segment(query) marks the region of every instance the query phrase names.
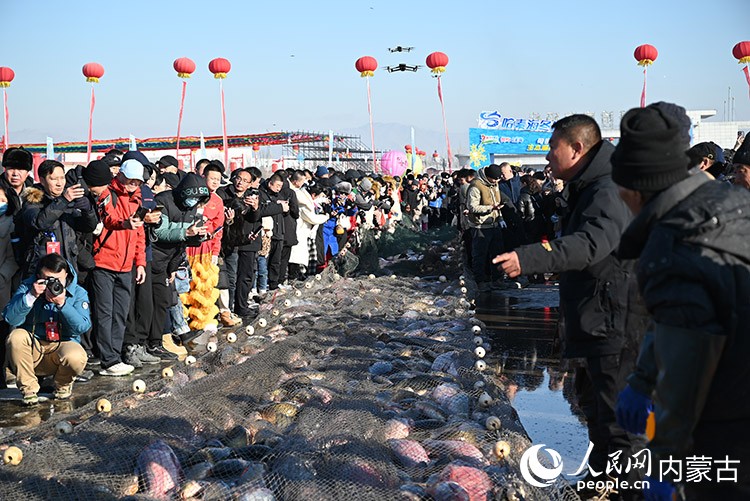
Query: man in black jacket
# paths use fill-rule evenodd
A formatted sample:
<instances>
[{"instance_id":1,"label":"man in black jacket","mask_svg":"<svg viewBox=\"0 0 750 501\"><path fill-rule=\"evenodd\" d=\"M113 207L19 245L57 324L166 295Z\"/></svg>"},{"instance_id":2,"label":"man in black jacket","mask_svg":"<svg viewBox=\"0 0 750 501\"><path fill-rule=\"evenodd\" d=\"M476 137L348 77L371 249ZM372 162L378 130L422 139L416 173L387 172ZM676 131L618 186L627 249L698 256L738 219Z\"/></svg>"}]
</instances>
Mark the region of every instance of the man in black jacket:
<instances>
[{"instance_id":1,"label":"man in black jacket","mask_svg":"<svg viewBox=\"0 0 750 501\"><path fill-rule=\"evenodd\" d=\"M239 318L234 315L234 300L237 280L239 255L238 248L246 243L246 236L252 234L254 230L249 222L244 219L250 207L249 203L251 199L246 199L245 194L249 190L258 190L250 186L257 183L261 180L245 169L236 169L232 174L229 185L219 188L216 192L223 202L225 207L225 221L223 234L221 255L223 260L220 273L219 288L221 292L220 301L220 322L225 326L233 326L240 323ZM253 210L258 210L256 206Z\"/></svg>"},{"instance_id":2,"label":"man in black jacket","mask_svg":"<svg viewBox=\"0 0 750 501\"><path fill-rule=\"evenodd\" d=\"M650 479L649 499L671 499L674 481L683 481L687 499L750 499L750 392L746 383L750 378L750 247L746 241L750 232L750 192L713 179L704 172L688 172L689 120L683 108L669 103L657 103L627 112L621 121L621 138L612 158L614 180L620 187L620 194L636 216L621 239L620 256L639 259L637 270L639 286L653 323L643 341L636 371L628 378L628 387L621 393L617 407L618 421L630 432L643 433L648 409L653 398L656 424L654 437L649 444L654 466L670 457L684 465L687 457L702 457L714 461L706 477L690 482L690 475L675 478L655 468ZM735 154L735 160L744 157L750 163L750 143ZM725 468L724 481L717 469Z\"/></svg>"},{"instance_id":3,"label":"man in black jacket","mask_svg":"<svg viewBox=\"0 0 750 501\"><path fill-rule=\"evenodd\" d=\"M281 195L284 182L281 176L277 172L269 178L266 184L260 187L260 209L263 217L268 216L272 216L274 221L271 249L268 258L269 284L269 290L274 290L278 289L282 275L281 270L282 255L285 238L285 232L284 215L289 212L290 208L288 200ZM277 210L281 207L281 211Z\"/></svg>"},{"instance_id":4,"label":"man in black jacket","mask_svg":"<svg viewBox=\"0 0 750 501\"><path fill-rule=\"evenodd\" d=\"M288 201L289 210L283 213L284 237L279 268L279 277L278 282L281 286L290 274L293 279L297 277L297 267L293 265L290 273L289 262L292 247L298 243L296 228L299 217L299 204L295 193L291 188L286 171L277 171L283 180L283 186L278 198Z\"/></svg>"},{"instance_id":5,"label":"man in black jacket","mask_svg":"<svg viewBox=\"0 0 750 501\"><path fill-rule=\"evenodd\" d=\"M15 232L21 239L22 254L16 257L19 266L24 270L23 275L27 277L34 272L38 260L46 254L59 253L77 270L79 250L77 232L91 233L96 228L98 221L89 199L84 196L85 190L79 183L66 187L65 170L63 164L54 160L45 160L38 168L40 183L24 190L22 198L24 202L22 210L14 216Z\"/></svg>"},{"instance_id":6,"label":"man in black jacket","mask_svg":"<svg viewBox=\"0 0 750 501\"><path fill-rule=\"evenodd\" d=\"M593 119L585 115L573 115L555 122L547 158L554 176L567 182L566 193L569 212L564 216L562 237L552 241L521 246L514 251L497 256L494 260L510 277L551 272L560 273L560 310L565 323L565 351L563 356L567 358L585 358L585 365L576 371L576 391L580 405L586 417L590 440L593 445L588 464L596 472L606 471L608 454L622 451L623 458L629 456L633 446L638 446L616 422L614 408L617 394L625 385L625 378L635 364L635 357L631 350L623 350L626 330L639 341L642 334L642 322L627 327L630 292L634 287L633 262L623 262L615 256L621 235L633 216L619 196L611 177L610 157L614 149L610 143L602 141L600 129Z\"/></svg>"}]
</instances>

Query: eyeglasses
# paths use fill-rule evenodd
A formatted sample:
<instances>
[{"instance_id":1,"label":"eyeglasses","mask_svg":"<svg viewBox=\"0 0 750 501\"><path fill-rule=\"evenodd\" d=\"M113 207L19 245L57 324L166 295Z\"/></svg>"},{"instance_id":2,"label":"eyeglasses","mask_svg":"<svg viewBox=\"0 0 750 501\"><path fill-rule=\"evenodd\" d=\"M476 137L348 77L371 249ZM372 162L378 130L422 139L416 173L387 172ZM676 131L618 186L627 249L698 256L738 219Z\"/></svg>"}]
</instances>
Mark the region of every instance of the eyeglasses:
<instances>
[{"instance_id":1,"label":"eyeglasses","mask_svg":"<svg viewBox=\"0 0 750 501\"><path fill-rule=\"evenodd\" d=\"M253 182L251 180L247 180L243 178L239 177L238 177L234 179L234 183L249 184Z\"/></svg>"}]
</instances>

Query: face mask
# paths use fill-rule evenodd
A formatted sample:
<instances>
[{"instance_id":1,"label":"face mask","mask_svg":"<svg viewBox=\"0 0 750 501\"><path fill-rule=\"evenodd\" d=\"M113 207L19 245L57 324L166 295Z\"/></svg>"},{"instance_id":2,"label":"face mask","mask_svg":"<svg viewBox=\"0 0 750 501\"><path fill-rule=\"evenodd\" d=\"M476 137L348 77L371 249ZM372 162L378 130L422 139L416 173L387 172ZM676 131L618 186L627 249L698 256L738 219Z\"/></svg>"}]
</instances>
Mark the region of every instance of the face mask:
<instances>
[{"instance_id":1,"label":"face mask","mask_svg":"<svg viewBox=\"0 0 750 501\"><path fill-rule=\"evenodd\" d=\"M6 203L0 203L0 216L2 216L6 214L8 208L8 204Z\"/></svg>"},{"instance_id":2,"label":"face mask","mask_svg":"<svg viewBox=\"0 0 750 501\"><path fill-rule=\"evenodd\" d=\"M188 208L192 208L196 206L198 204L199 200L196 198L188 198L184 201L184 205Z\"/></svg>"}]
</instances>

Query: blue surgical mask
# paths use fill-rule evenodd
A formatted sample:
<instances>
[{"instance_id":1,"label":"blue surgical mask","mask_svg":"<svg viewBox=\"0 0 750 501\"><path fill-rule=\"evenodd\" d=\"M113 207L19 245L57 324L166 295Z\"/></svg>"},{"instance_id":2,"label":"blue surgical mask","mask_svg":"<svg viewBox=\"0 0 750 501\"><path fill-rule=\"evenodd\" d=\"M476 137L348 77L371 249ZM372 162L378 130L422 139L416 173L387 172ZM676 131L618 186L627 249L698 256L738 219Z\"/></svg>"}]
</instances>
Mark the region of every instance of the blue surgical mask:
<instances>
[{"instance_id":1,"label":"blue surgical mask","mask_svg":"<svg viewBox=\"0 0 750 501\"><path fill-rule=\"evenodd\" d=\"M8 209L8 203L0 203L0 216L1 216L5 215Z\"/></svg>"},{"instance_id":2,"label":"blue surgical mask","mask_svg":"<svg viewBox=\"0 0 750 501\"><path fill-rule=\"evenodd\" d=\"M198 203L200 199L194 198L189 198L185 199L184 204L187 208L191 208L195 207Z\"/></svg>"}]
</instances>

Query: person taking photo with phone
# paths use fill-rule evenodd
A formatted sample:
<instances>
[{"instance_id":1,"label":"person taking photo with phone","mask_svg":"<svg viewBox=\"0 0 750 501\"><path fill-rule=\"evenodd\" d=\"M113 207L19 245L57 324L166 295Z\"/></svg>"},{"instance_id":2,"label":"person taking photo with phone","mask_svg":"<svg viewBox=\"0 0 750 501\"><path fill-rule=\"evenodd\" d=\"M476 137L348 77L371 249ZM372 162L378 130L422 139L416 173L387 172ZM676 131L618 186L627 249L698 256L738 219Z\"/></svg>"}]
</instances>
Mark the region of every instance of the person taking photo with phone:
<instances>
[{"instance_id":1,"label":"person taking photo with phone","mask_svg":"<svg viewBox=\"0 0 750 501\"><path fill-rule=\"evenodd\" d=\"M56 253L62 255L76 270L79 249L76 232L93 232L98 222L94 212L82 186L77 184L66 187L65 170L63 164L54 160L45 160L39 166L37 171L40 182L26 189L23 193L24 206L14 219L15 225L15 233L20 238L13 249L18 265L22 268L24 278L32 275L40 258L47 254Z\"/></svg>"}]
</instances>

